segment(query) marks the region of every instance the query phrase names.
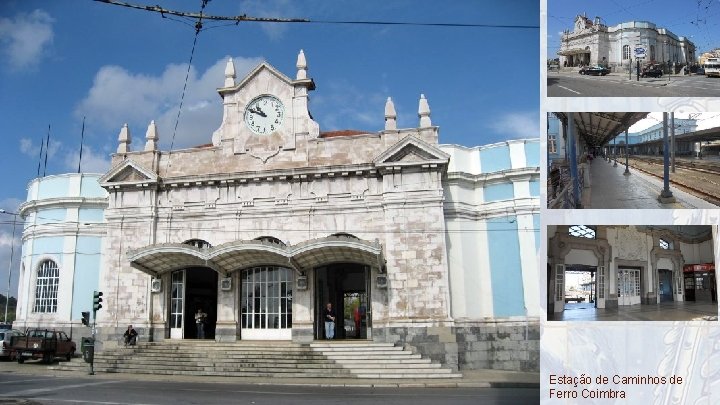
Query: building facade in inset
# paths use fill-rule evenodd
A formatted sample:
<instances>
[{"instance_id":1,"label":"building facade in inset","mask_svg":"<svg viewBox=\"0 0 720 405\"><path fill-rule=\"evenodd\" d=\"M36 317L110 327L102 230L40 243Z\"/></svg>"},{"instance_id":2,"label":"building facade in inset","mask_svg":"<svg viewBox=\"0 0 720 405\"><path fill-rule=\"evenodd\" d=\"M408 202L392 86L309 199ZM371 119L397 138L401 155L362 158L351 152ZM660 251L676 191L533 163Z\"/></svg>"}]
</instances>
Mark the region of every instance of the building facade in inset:
<instances>
[{"instance_id":1,"label":"building facade in inset","mask_svg":"<svg viewBox=\"0 0 720 405\"><path fill-rule=\"evenodd\" d=\"M685 37L676 35L667 29L659 27L653 23L645 21L630 21L611 26L604 24L599 16L592 20L583 15L577 15L572 31L567 30L562 34L559 54L561 67L569 67L598 64L614 68L627 70L631 63L635 66L636 58L636 49L644 49L645 53L642 63L658 63L668 67L679 67L696 63L696 49L694 43Z\"/></svg>"},{"instance_id":2,"label":"building facade in inset","mask_svg":"<svg viewBox=\"0 0 720 405\"><path fill-rule=\"evenodd\" d=\"M598 309L620 308L636 305L650 305L668 301L717 302L717 284L714 271L715 251L712 226L611 226L559 225L548 227L547 305L549 318L553 319L553 313L564 312L567 303L565 286L566 272L586 272L592 274L593 306Z\"/></svg>"}]
</instances>

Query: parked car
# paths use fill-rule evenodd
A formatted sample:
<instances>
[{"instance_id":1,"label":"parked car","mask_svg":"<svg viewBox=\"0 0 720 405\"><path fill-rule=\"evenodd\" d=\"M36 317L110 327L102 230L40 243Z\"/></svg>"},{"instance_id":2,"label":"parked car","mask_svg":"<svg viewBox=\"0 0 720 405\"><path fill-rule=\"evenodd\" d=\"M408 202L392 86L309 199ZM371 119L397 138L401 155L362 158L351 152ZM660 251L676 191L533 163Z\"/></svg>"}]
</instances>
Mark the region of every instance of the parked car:
<instances>
[{"instance_id":1,"label":"parked car","mask_svg":"<svg viewBox=\"0 0 720 405\"><path fill-rule=\"evenodd\" d=\"M652 65L654 66L649 66L643 69L641 73L641 77L661 77L663 74L662 70L657 66Z\"/></svg>"},{"instance_id":2,"label":"parked car","mask_svg":"<svg viewBox=\"0 0 720 405\"><path fill-rule=\"evenodd\" d=\"M607 75L610 71L609 69L604 67L600 65L596 65L592 66L587 66L583 67L578 71L582 75L589 75L602 76Z\"/></svg>"},{"instance_id":3,"label":"parked car","mask_svg":"<svg viewBox=\"0 0 720 405\"><path fill-rule=\"evenodd\" d=\"M20 338L26 335L22 331L10 329L2 329L0 332L0 340L1 344L0 349L0 357L9 359L14 361L15 357L14 353L11 349L12 339L14 337Z\"/></svg>"},{"instance_id":4,"label":"parked car","mask_svg":"<svg viewBox=\"0 0 720 405\"><path fill-rule=\"evenodd\" d=\"M64 357L69 361L73 357L76 350L76 344L63 331L59 331L44 329L34 329L28 331L27 335L20 337L16 337L12 338L11 350L14 351L18 363L22 364L27 359L41 359L46 363L51 363L55 357Z\"/></svg>"}]
</instances>

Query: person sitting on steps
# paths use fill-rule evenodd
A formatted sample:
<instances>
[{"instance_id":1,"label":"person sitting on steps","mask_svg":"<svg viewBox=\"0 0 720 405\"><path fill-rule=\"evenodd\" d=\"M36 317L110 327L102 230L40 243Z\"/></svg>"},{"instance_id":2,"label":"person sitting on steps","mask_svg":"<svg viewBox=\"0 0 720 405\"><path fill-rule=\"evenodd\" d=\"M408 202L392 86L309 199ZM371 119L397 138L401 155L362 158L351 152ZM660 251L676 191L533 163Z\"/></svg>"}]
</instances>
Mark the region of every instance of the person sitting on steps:
<instances>
[{"instance_id":1,"label":"person sitting on steps","mask_svg":"<svg viewBox=\"0 0 720 405\"><path fill-rule=\"evenodd\" d=\"M125 347L129 346L128 345L132 346L136 345L137 338L138 334L132 326L133 325L128 325L128 329L125 332L123 336L124 338Z\"/></svg>"}]
</instances>

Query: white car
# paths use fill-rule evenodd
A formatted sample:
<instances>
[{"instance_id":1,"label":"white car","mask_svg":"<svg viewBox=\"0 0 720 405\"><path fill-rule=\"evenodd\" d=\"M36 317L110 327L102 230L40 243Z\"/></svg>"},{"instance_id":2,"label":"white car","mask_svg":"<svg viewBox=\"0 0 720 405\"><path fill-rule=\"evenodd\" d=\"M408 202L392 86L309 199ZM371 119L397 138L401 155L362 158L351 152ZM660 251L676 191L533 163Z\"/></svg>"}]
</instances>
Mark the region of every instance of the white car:
<instances>
[{"instance_id":1,"label":"white car","mask_svg":"<svg viewBox=\"0 0 720 405\"><path fill-rule=\"evenodd\" d=\"M0 330L0 340L1 344L0 349L0 357L7 358L14 360L14 354L9 350L11 346L11 339L13 336L20 337L25 336L25 334L19 330L9 329Z\"/></svg>"}]
</instances>

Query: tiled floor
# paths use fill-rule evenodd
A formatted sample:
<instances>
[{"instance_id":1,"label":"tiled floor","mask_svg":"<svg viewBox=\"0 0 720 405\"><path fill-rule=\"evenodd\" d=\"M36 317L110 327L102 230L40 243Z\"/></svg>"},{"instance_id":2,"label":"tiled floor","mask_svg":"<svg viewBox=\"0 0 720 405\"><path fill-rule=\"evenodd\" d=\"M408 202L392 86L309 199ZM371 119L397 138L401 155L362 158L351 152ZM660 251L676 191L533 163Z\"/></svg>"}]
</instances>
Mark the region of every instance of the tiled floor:
<instances>
[{"instance_id":1,"label":"tiled floor","mask_svg":"<svg viewBox=\"0 0 720 405\"><path fill-rule=\"evenodd\" d=\"M662 180L630 168L631 175L624 175L625 168L623 160L618 159L618 163L615 168L612 162L608 162L598 157L589 165L591 176L591 187L585 189L584 193L589 193L589 199L584 196L585 204L584 208L601 209L650 209L673 208L717 208L716 206L678 189L671 185L670 190L678 202L668 204L661 204L657 199L663 188Z\"/></svg>"},{"instance_id":2,"label":"tiled floor","mask_svg":"<svg viewBox=\"0 0 720 405\"><path fill-rule=\"evenodd\" d=\"M718 320L718 302L709 303L703 302L666 302L658 304L623 306L613 309L595 309L592 303L566 303L564 312L550 314L550 321L659 321Z\"/></svg>"}]
</instances>

